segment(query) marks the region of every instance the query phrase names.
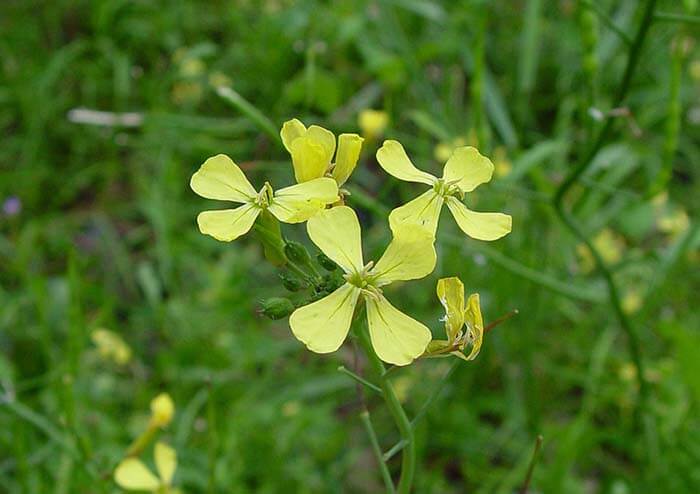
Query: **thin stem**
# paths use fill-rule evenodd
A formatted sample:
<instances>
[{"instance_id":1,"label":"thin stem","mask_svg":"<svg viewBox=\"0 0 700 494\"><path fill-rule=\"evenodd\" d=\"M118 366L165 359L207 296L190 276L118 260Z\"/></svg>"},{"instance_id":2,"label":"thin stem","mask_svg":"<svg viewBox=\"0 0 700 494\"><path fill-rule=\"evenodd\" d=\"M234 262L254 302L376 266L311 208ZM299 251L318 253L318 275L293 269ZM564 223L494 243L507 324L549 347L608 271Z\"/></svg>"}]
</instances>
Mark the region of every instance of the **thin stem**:
<instances>
[{"instance_id":1,"label":"thin stem","mask_svg":"<svg viewBox=\"0 0 700 494\"><path fill-rule=\"evenodd\" d=\"M232 106L240 111L245 115L272 139L273 142L280 142L281 138L276 127L272 121L264 115L261 111L230 87L222 86L216 88L217 95Z\"/></svg>"},{"instance_id":2,"label":"thin stem","mask_svg":"<svg viewBox=\"0 0 700 494\"><path fill-rule=\"evenodd\" d=\"M344 365L340 365L337 370L353 379L362 385L373 391L377 393L382 394L381 388L363 378L357 374L346 368Z\"/></svg>"},{"instance_id":3,"label":"thin stem","mask_svg":"<svg viewBox=\"0 0 700 494\"><path fill-rule=\"evenodd\" d=\"M670 13L659 12L654 15L654 19L658 21L679 22L683 23L696 24L700 24L700 16L695 16L682 14Z\"/></svg>"},{"instance_id":4,"label":"thin stem","mask_svg":"<svg viewBox=\"0 0 700 494\"><path fill-rule=\"evenodd\" d=\"M554 195L553 202L556 213L564 224L589 250L607 285L609 298L615 314L628 339L631 357L636 368L640 395L640 401L635 412L638 420L648 392L640 349L639 338L629 319L622 309L618 289L611 272L599 252L589 239L584 230L577 222L572 214L564 208L564 198L569 191L591 164L594 158L606 140L612 128L613 119L608 119L599 133L593 144L578 163L561 184ZM629 51L626 65L621 83L613 101L612 107L619 107L625 98L629 89L632 78L638 64L642 46L654 18L654 11L656 0L646 0L643 6L643 14L641 22Z\"/></svg>"},{"instance_id":5,"label":"thin stem","mask_svg":"<svg viewBox=\"0 0 700 494\"><path fill-rule=\"evenodd\" d=\"M529 465L526 476L519 494L527 494L531 481L535 466L539 458L539 455L543 441L543 436L538 434L535 444L532 456Z\"/></svg>"},{"instance_id":6,"label":"thin stem","mask_svg":"<svg viewBox=\"0 0 700 494\"><path fill-rule=\"evenodd\" d=\"M623 29L619 27L611 17L595 2L591 0L579 0L581 4L582 4L589 8L596 13L601 22L607 26L612 31L628 46L632 45L632 40Z\"/></svg>"},{"instance_id":7,"label":"thin stem","mask_svg":"<svg viewBox=\"0 0 700 494\"><path fill-rule=\"evenodd\" d=\"M387 406L406 445L403 451L401 473L397 489L398 494L406 494L410 493L415 471L416 461L416 450L413 431L411 424L397 397L392 385L388 377L384 375L384 366L382 362L373 350L367 331L363 328L359 328L358 335L360 343L365 352L372 367L376 375L380 377L380 386Z\"/></svg>"},{"instance_id":8,"label":"thin stem","mask_svg":"<svg viewBox=\"0 0 700 494\"><path fill-rule=\"evenodd\" d=\"M360 413L360 418L370 439L371 446L380 467L380 471L384 482L388 492L392 494L396 492L386 461L383 459L381 449L374 429L370 418L369 411L366 409Z\"/></svg>"}]
</instances>

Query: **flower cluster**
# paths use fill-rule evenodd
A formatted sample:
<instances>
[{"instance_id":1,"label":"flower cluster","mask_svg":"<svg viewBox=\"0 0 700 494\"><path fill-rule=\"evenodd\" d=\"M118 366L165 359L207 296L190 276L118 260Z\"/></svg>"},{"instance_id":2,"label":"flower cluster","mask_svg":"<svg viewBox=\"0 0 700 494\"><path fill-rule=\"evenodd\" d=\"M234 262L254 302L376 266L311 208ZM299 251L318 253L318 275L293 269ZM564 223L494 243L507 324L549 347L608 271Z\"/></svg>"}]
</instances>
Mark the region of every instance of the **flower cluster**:
<instances>
[{"instance_id":1,"label":"flower cluster","mask_svg":"<svg viewBox=\"0 0 700 494\"><path fill-rule=\"evenodd\" d=\"M464 146L455 149L445 164L441 179L421 170L412 163L401 144L394 140L386 140L376 154L377 163L389 174L400 180L428 185L428 189L406 204L393 210L388 217L392 238L384 253L376 262L363 260L360 223L354 210L345 204L346 191L341 189L358 164L364 139L356 134L340 134L337 139L333 133L317 125L306 126L298 119L285 122L280 133L282 143L290 155L297 184L279 189L266 182L257 192L239 167L226 155L218 155L208 159L192 177L190 187L202 197L243 204L233 209L201 212L197 219L200 231L222 241L231 241L245 234L256 224L266 233L261 237L267 253L276 246L291 274L282 275L283 285L292 292L313 286L312 300L296 306L286 299L274 299L265 304L264 310L270 317L279 318L290 314L289 323L292 333L313 352L332 353L341 346L360 310L365 310L371 344L378 357L389 364L406 365L421 356L455 355L468 360L475 358L481 346L484 329L477 293L465 300L463 283L457 278L440 279L437 286L438 297L446 312L445 323L448 340L433 340L428 327L394 307L384 295L383 288L393 282L422 279L434 270L437 258L434 244L441 210L446 205L461 230L472 238L489 241L499 239L511 231L511 217L502 213L478 212L467 208L463 202L465 195L492 179L495 166L474 147ZM330 273L323 276L316 270L302 245L282 239L278 223L305 223L309 238L321 251L317 261Z\"/></svg>"}]
</instances>

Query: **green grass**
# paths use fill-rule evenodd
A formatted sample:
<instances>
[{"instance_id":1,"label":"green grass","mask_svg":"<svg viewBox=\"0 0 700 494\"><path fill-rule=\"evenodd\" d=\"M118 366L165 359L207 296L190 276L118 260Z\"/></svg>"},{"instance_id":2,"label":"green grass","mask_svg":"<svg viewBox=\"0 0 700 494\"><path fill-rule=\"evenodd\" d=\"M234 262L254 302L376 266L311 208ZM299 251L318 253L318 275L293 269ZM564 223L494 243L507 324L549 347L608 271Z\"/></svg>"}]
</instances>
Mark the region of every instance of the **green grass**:
<instances>
[{"instance_id":1,"label":"green grass","mask_svg":"<svg viewBox=\"0 0 700 494\"><path fill-rule=\"evenodd\" d=\"M358 132L357 113L367 107L385 109L392 118L384 136L400 140L420 167L439 173L433 149L441 141L479 139L479 149L491 158L505 152L512 169L467 198L476 209L511 213L514 232L495 244L465 238L445 212L441 220L436 271L424 280L390 286L387 294L397 306L442 334L435 284L441 276L460 276L470 292L480 292L487 323L517 307L519 315L490 332L477 360L457 366L415 430L418 458L415 493L515 492L525 479L537 435L545 437L531 483L532 492L697 492L700 487L700 314L695 306L700 289L699 176L700 153L698 12L691 2L661 0L621 103L629 112L614 111L645 1L410 1L122 2L4 2L0 8L0 203L18 196L22 212L0 215L0 492L118 492L110 473L148 420L149 401L162 390L172 394L178 412L161 436L179 452L176 484L188 492L379 492L384 487L354 382L339 365L373 378L363 359L357 370L352 342L328 357L309 353L291 334L286 320L270 321L257 314L261 299L287 295L251 235L228 245L199 234L195 214L213 205L188 189L189 177L208 156L225 152L241 165L254 183L292 184L290 161L274 132L292 116L340 132ZM608 228L623 240L622 256L606 266L623 302L635 294L642 306L624 316L637 337L649 395L641 402L627 334L613 308L601 270L583 272L578 240L556 214L554 195L604 130L604 140L561 202L587 239ZM373 158L380 143L366 142L361 163L349 183L351 205L360 212L367 258L377 257L389 240L386 212L416 196L419 189L386 175ZM415 416L452 366L450 360L428 360L391 372L410 417ZM101 358L89 335L101 326L120 334L134 352L130 364L120 367ZM400 439L380 398L368 391L365 399L384 452ZM74 121L76 108L140 114L135 126L102 126ZM660 216L686 210L689 224L675 235L664 232ZM219 96L210 82L226 76L235 100ZM284 226L285 234L307 243L303 227ZM661 189L669 197L662 207L649 196ZM389 460L390 473L398 479L400 459Z\"/></svg>"}]
</instances>

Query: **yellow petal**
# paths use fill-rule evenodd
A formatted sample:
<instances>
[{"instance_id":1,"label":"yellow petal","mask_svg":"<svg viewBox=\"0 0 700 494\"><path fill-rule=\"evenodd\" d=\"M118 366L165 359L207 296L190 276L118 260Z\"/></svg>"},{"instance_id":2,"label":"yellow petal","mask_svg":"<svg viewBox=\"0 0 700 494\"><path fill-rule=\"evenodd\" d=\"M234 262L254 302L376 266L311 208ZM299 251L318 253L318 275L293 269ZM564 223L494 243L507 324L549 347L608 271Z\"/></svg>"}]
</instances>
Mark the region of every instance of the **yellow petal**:
<instances>
[{"instance_id":1,"label":"yellow petal","mask_svg":"<svg viewBox=\"0 0 700 494\"><path fill-rule=\"evenodd\" d=\"M397 229L391 242L380 259L371 271L370 275L376 277L376 284L380 286L396 281L409 280L423 278L432 272L436 263L436 253L434 245L434 236L428 231L420 226L404 224Z\"/></svg>"},{"instance_id":2,"label":"yellow petal","mask_svg":"<svg viewBox=\"0 0 700 494\"><path fill-rule=\"evenodd\" d=\"M512 219L510 215L499 213L489 213L475 212L470 210L460 201L454 197L447 197L447 204L455 219L460 228L468 235L473 238L480 240L490 241L498 239L504 236L510 232L512 227Z\"/></svg>"},{"instance_id":3,"label":"yellow petal","mask_svg":"<svg viewBox=\"0 0 700 494\"><path fill-rule=\"evenodd\" d=\"M355 168L359 158L364 139L356 134L341 134L338 138L338 148L335 165L333 169L332 174L339 186L345 183Z\"/></svg>"},{"instance_id":4,"label":"yellow petal","mask_svg":"<svg viewBox=\"0 0 700 494\"><path fill-rule=\"evenodd\" d=\"M268 209L279 220L285 223L297 223L305 221L338 199L338 187L335 180L327 177L319 178L281 189L275 192L273 199Z\"/></svg>"},{"instance_id":5,"label":"yellow petal","mask_svg":"<svg viewBox=\"0 0 700 494\"><path fill-rule=\"evenodd\" d=\"M290 145L290 151L296 179L299 183L318 178L323 177L330 166L335 150L335 138L333 133L319 126L311 125L303 135L293 140Z\"/></svg>"},{"instance_id":6,"label":"yellow petal","mask_svg":"<svg viewBox=\"0 0 700 494\"><path fill-rule=\"evenodd\" d=\"M366 297L368 324L372 345L379 358L385 362L397 365L407 365L424 352L431 339L431 332L426 326L408 316L392 306L384 296L380 295L378 299Z\"/></svg>"},{"instance_id":7,"label":"yellow petal","mask_svg":"<svg viewBox=\"0 0 700 494\"><path fill-rule=\"evenodd\" d=\"M358 117L358 124L362 131L363 136L369 139L375 139L381 135L384 131L389 122L389 116L385 111L366 109L361 111Z\"/></svg>"},{"instance_id":8,"label":"yellow petal","mask_svg":"<svg viewBox=\"0 0 700 494\"><path fill-rule=\"evenodd\" d=\"M431 188L411 201L391 211L389 218L390 227L393 233L403 224L417 224L422 226L434 235L437 229L441 210L445 200Z\"/></svg>"},{"instance_id":9,"label":"yellow petal","mask_svg":"<svg viewBox=\"0 0 700 494\"><path fill-rule=\"evenodd\" d=\"M445 165L443 175L443 179L447 182L459 181L456 183L463 192L469 192L473 190L478 186L491 180L494 169L493 163L486 157L480 154L476 148L468 146L456 148Z\"/></svg>"},{"instance_id":10,"label":"yellow petal","mask_svg":"<svg viewBox=\"0 0 700 494\"><path fill-rule=\"evenodd\" d=\"M328 296L296 310L290 316L289 323L294 336L303 343L312 351L319 353L330 353L338 349L347 336L360 292L359 288L346 283Z\"/></svg>"},{"instance_id":11,"label":"yellow petal","mask_svg":"<svg viewBox=\"0 0 700 494\"><path fill-rule=\"evenodd\" d=\"M417 169L408 157L403 147L398 141L392 140L386 140L377 152L376 157L379 163L386 172L395 177L401 180L426 184L431 185L436 181L435 177L428 173Z\"/></svg>"},{"instance_id":12,"label":"yellow petal","mask_svg":"<svg viewBox=\"0 0 700 494\"><path fill-rule=\"evenodd\" d=\"M467 306L464 314L464 318L470 333L470 337L472 345L471 351L467 358L469 360L473 360L478 354L482 345L484 332L483 318L480 307L480 300L478 294L471 294L467 301Z\"/></svg>"},{"instance_id":13,"label":"yellow petal","mask_svg":"<svg viewBox=\"0 0 700 494\"><path fill-rule=\"evenodd\" d=\"M317 125L311 125L307 130L306 135L313 141L320 144L324 149L327 160L329 163L331 161L335 152L336 142L334 134L330 131Z\"/></svg>"},{"instance_id":14,"label":"yellow petal","mask_svg":"<svg viewBox=\"0 0 700 494\"><path fill-rule=\"evenodd\" d=\"M325 210L310 218L307 224L307 231L311 239L320 250L342 268L346 273L359 272L363 267L363 260L361 246L361 232L358 218L353 210L345 205Z\"/></svg>"},{"instance_id":15,"label":"yellow petal","mask_svg":"<svg viewBox=\"0 0 700 494\"><path fill-rule=\"evenodd\" d=\"M257 193L240 168L226 155L220 154L206 160L192 177L190 182L190 186L194 192L201 196L209 199L224 200L243 203L256 197Z\"/></svg>"},{"instance_id":16,"label":"yellow petal","mask_svg":"<svg viewBox=\"0 0 700 494\"><path fill-rule=\"evenodd\" d=\"M445 310L446 315L445 324L447 336L450 343L454 342L461 331L464 324L465 316L464 293L464 285L458 277L441 278L437 284L437 294L439 299Z\"/></svg>"},{"instance_id":17,"label":"yellow petal","mask_svg":"<svg viewBox=\"0 0 700 494\"><path fill-rule=\"evenodd\" d=\"M283 144L287 151L291 153L291 143L296 139L304 135L307 129L301 121L295 118L287 121L283 125L280 134Z\"/></svg>"},{"instance_id":18,"label":"yellow petal","mask_svg":"<svg viewBox=\"0 0 700 494\"><path fill-rule=\"evenodd\" d=\"M140 490L153 491L159 488L161 484L158 478L139 460L135 458L125 458L116 468L114 474L114 481L121 487L128 490Z\"/></svg>"},{"instance_id":19,"label":"yellow petal","mask_svg":"<svg viewBox=\"0 0 700 494\"><path fill-rule=\"evenodd\" d=\"M154 449L154 457L157 470L161 479L162 483L168 486L171 484L177 465L177 459L175 450L173 448L162 442L156 442Z\"/></svg>"},{"instance_id":20,"label":"yellow petal","mask_svg":"<svg viewBox=\"0 0 700 494\"><path fill-rule=\"evenodd\" d=\"M291 147L292 162L296 180L300 183L318 178L323 177L330 164L330 159L328 159L323 146L306 136L302 136L292 142Z\"/></svg>"},{"instance_id":21,"label":"yellow petal","mask_svg":"<svg viewBox=\"0 0 700 494\"><path fill-rule=\"evenodd\" d=\"M220 241L231 241L248 232L254 223L261 210L260 208L252 204L245 204L235 209L211 211L206 211L199 214L197 218L198 225L201 233L211 236Z\"/></svg>"},{"instance_id":22,"label":"yellow petal","mask_svg":"<svg viewBox=\"0 0 700 494\"><path fill-rule=\"evenodd\" d=\"M175 412L175 406L173 401L169 394L165 393L161 393L153 399L150 404L151 414L151 422L158 427L164 427L170 424Z\"/></svg>"}]
</instances>

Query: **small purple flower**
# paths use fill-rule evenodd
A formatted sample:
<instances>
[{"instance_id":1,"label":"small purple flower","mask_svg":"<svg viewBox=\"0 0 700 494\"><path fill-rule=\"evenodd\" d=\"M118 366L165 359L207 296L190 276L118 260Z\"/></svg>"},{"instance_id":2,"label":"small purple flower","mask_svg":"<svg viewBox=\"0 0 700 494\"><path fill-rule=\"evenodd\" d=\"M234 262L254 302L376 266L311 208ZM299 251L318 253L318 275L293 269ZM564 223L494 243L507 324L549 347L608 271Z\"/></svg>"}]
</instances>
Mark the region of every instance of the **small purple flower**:
<instances>
[{"instance_id":1,"label":"small purple flower","mask_svg":"<svg viewBox=\"0 0 700 494\"><path fill-rule=\"evenodd\" d=\"M3 202L2 208L3 214L9 217L18 215L22 209L22 203L20 199L16 196L11 196Z\"/></svg>"}]
</instances>

